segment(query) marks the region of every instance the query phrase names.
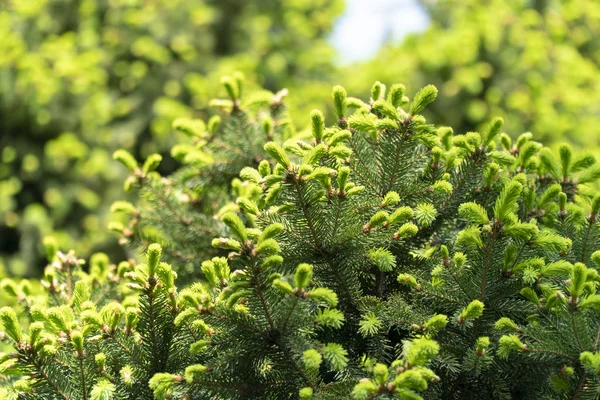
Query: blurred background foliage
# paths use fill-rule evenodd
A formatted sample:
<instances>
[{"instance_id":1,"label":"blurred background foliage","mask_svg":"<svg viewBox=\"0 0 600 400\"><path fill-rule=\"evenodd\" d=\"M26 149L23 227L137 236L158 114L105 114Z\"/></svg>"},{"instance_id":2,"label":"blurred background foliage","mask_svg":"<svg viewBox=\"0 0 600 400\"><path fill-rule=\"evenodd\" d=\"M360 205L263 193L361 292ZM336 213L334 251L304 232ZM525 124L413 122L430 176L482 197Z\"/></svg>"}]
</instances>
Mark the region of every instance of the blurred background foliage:
<instances>
[{"instance_id":1,"label":"blurred background foliage","mask_svg":"<svg viewBox=\"0 0 600 400\"><path fill-rule=\"evenodd\" d=\"M429 108L429 116L437 123L451 126L460 133L482 129L495 115L505 118L505 129L512 137L529 130L548 145L566 140L578 148L597 149L600 145L600 2L596 0L431 0L424 1L431 23L424 32L407 36L400 44L388 44L371 60L358 67L352 66L345 71L344 83L350 92L368 93L372 81L379 80L385 83L406 82L410 93L427 84L435 84L441 94Z\"/></svg>"},{"instance_id":2,"label":"blurred background foliage","mask_svg":"<svg viewBox=\"0 0 600 400\"><path fill-rule=\"evenodd\" d=\"M16 274L32 274L42 266L40 236L52 231L59 239L62 248L75 248L84 255L99 249L118 253L115 239L105 233L107 206L121 194L123 171L112 162L111 155L116 148L125 147L141 158L151 152L167 152L172 142L171 122L175 117L203 116L210 96L218 92L220 77L231 70L240 70L262 86L274 89L300 82L309 83L329 75L333 67L333 51L325 39L343 8L340 0L256 0L2 0L0 6L0 248L9 269Z\"/></svg>"},{"instance_id":3,"label":"blurred background foliage","mask_svg":"<svg viewBox=\"0 0 600 400\"><path fill-rule=\"evenodd\" d=\"M239 69L254 83L273 91L288 87L290 112L298 125L307 125L309 109L330 107L330 86L342 83L353 96L367 96L374 80L405 83L411 96L416 89L430 83L441 89L439 99L430 106L428 118L434 123L452 126L458 134L479 129L495 116L505 117L505 129L512 137L529 130L548 145L568 141L578 148L595 151L600 147L600 3L596 0L426 0L412 6L427 16L430 24L400 40L384 33L402 23L396 11L408 7L406 0L364 1L368 9L376 8L386 14L389 27L378 26L361 14L353 29L339 31L346 49L358 48L360 40L372 48L382 45L367 34L374 29L389 39L372 59L342 66L339 61L353 58L335 54L330 36L345 7L342 0L0 0L0 256L9 274L36 275L44 264L40 237L53 231L63 249L75 248L83 258L98 250L109 252L115 260L127 256L107 232L108 208L114 199L121 198L124 173L111 159L112 152L121 146L130 149L139 160L155 151L164 155L160 173L167 173L176 166L167 151L177 138L170 125L176 117L208 118L208 100L220 90L219 77ZM351 6L362 0L348 0Z\"/></svg>"}]
</instances>

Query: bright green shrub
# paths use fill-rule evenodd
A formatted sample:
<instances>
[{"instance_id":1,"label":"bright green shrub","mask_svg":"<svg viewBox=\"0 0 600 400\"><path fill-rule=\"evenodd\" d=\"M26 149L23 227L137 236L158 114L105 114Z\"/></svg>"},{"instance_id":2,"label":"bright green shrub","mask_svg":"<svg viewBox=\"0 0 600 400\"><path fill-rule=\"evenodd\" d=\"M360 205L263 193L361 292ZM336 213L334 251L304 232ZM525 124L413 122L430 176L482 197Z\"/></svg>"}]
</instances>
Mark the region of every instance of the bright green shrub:
<instances>
[{"instance_id":1,"label":"bright green shrub","mask_svg":"<svg viewBox=\"0 0 600 400\"><path fill-rule=\"evenodd\" d=\"M114 155L132 171L127 185L156 193L149 206L118 203L115 208L136 218L139 214L165 244L147 243L147 233L119 229L126 240L144 244L144 262L110 265L105 255L96 255L85 268L73 253L62 254L47 240L49 264L44 275L45 296L24 296L23 310L1 309L0 320L15 351L3 356L2 371L14 385L4 391L24 399L133 399L202 398L247 399L594 398L600 388L598 377L598 288L600 195L589 187L600 175L595 159L578 157L563 145L557 155L524 134L514 144L501 132L502 120L494 120L486 130L459 135L427 123L419 112L436 98L437 90L429 85L411 99L399 95L400 85L388 94L377 84L372 90L378 100L362 102L336 87L334 104L341 113L332 125L325 124L319 111L311 113L311 128L282 142L287 136L276 134L264 145L265 157L242 170L234 193L241 197L210 224L202 201L210 197L201 176L219 163L206 161L213 152L225 162L225 171L234 164L226 144L215 144L234 125L249 147L264 139L265 126L283 130L282 122L269 113L282 107L278 98L269 97L270 112L257 112L235 98L236 86L227 84L235 100L221 115L221 128L206 131L200 121L180 121L177 126L198 139L182 146L183 166L171 176L162 178L154 171L156 156L140 165L122 150ZM4 281L6 293L20 296L19 287ZM179 271L198 277L190 283L179 282ZM204 256L209 242L224 255ZM193 261L181 262L176 254L193 254ZM196 221L204 221L209 232L202 233Z\"/></svg>"},{"instance_id":2,"label":"bright green shrub","mask_svg":"<svg viewBox=\"0 0 600 400\"><path fill-rule=\"evenodd\" d=\"M341 7L339 0L273 2L269 1L207 0L160 0L151 2L139 0L10 0L0 5L0 183L0 253L14 254L19 250L25 266L18 269L18 260L9 260L8 265L16 273L35 271L41 249L30 244L39 242L39 236L53 231L64 246L76 246L86 254L98 246L117 254L111 241L102 233L108 204L116 198L122 171L110 164L111 152L120 147L128 147L139 159L155 152L166 153L174 143L171 122L177 117L208 117L206 105L219 86L219 76L237 69L250 76L258 76L268 88L278 88L293 84L293 77L309 82L330 71L332 52L324 38ZM162 168L168 171L173 162L167 159Z\"/></svg>"}]
</instances>

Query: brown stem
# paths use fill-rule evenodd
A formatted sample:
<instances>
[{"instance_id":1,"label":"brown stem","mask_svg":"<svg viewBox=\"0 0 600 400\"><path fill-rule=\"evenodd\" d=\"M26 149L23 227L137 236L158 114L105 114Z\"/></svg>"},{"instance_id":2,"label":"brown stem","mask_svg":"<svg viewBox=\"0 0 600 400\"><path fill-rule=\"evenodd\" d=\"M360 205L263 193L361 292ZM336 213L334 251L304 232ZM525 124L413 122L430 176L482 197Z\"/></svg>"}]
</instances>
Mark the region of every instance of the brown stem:
<instances>
[{"instance_id":1,"label":"brown stem","mask_svg":"<svg viewBox=\"0 0 600 400\"><path fill-rule=\"evenodd\" d=\"M585 385L585 384L587 377L587 373L584 372L581 377L578 385L574 394L572 398L572 400L578 400L581 396L581 394Z\"/></svg>"}]
</instances>

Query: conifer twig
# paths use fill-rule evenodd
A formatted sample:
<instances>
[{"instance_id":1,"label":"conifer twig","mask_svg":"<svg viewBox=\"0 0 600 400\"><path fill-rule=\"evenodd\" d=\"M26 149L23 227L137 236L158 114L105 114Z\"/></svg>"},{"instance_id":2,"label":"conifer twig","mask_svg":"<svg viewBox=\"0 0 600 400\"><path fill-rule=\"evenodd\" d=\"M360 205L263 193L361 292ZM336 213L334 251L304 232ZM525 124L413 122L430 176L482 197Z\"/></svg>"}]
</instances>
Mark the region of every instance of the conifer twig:
<instances>
[{"instance_id":1,"label":"conifer twig","mask_svg":"<svg viewBox=\"0 0 600 400\"><path fill-rule=\"evenodd\" d=\"M573 326L573 332L576 340L579 347L580 351L584 352L584 348L581 342L579 337L573 310L569 310L571 318L572 328Z\"/></svg>"},{"instance_id":2,"label":"conifer twig","mask_svg":"<svg viewBox=\"0 0 600 400\"><path fill-rule=\"evenodd\" d=\"M81 375L82 395L82 400L87 400L87 394L86 389L87 391L86 384L86 379L85 374L83 361L83 357L80 356L79 359L80 371Z\"/></svg>"}]
</instances>

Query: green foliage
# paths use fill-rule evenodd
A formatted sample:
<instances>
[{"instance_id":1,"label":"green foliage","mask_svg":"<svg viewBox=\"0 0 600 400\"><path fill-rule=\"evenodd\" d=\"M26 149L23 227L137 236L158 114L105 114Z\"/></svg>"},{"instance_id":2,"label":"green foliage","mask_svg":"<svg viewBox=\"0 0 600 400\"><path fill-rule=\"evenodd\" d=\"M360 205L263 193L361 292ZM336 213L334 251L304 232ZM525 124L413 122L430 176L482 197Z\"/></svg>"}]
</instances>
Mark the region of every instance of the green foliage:
<instances>
[{"instance_id":1,"label":"green foliage","mask_svg":"<svg viewBox=\"0 0 600 400\"><path fill-rule=\"evenodd\" d=\"M312 129L297 134L287 117L280 95L271 93L258 105L240 90L240 81L231 77L233 99L212 102L222 108L219 125L178 121L178 127L199 129L175 147L181 167L168 177L132 164L126 186L142 195L135 205L119 203L114 207L132 218L126 225L113 225L123 243L137 245L146 256L145 262L110 264L105 255L94 255L87 270L73 253L61 253L52 240L46 241L49 263L43 279L44 295L32 294L24 284L5 280L1 286L8 295L21 299L19 310L2 309L0 319L14 349L0 365L11 386L4 393L25 399L72 398L162 399L175 398L273 399L497 398L593 398L600 389L598 351L600 296L598 267L600 199L587 177L595 162L583 161L564 147L557 155L523 134L510 149L489 137L497 135L497 120L485 134L473 132L458 136L401 107L427 103L432 89L424 90L417 100L386 98L384 85L374 84L372 104L323 127L320 113L312 112ZM247 137L242 154L231 147L235 134ZM439 182L448 182L447 190L433 190Z\"/></svg>"},{"instance_id":2,"label":"green foliage","mask_svg":"<svg viewBox=\"0 0 600 400\"><path fill-rule=\"evenodd\" d=\"M486 144L500 133L502 126L497 119L488 125L493 118L499 116L505 120L504 130L514 138L522 132L532 132L548 145L568 141L578 148L598 149L599 128L597 122L600 80L599 38L600 4L594 0L460 0L440 0L422 2L431 21L425 32L410 35L401 42L388 44L372 59L361 64L348 67L343 82L349 92L369 95L370 82L377 79L386 84L400 79L413 84L407 93L413 94L420 85L435 84L440 90L440 97L427 108L426 112L435 123L451 126L458 132L480 131L486 139ZM392 103L398 106L402 95L398 93ZM580 131L586 125L585 134Z\"/></svg>"},{"instance_id":3,"label":"green foliage","mask_svg":"<svg viewBox=\"0 0 600 400\"><path fill-rule=\"evenodd\" d=\"M111 164L110 157L114 150L124 146L131 150L130 168L135 160L146 160L140 167L146 174L157 168L162 155L161 171L171 171L175 165L167 150L178 140L170 123L181 116L193 120L210 116L213 112L205 105L219 87L219 76L238 69L272 89L295 85L300 77L304 88L332 69L332 51L325 38L343 5L339 0L281 2L222 0L34 0L30 1L8 0L0 3L0 131L0 256L11 256L6 265L17 275L39 275L41 267L39 237L53 232L63 247L76 248L87 255L99 247L119 257L125 257L105 230L108 205L120 195L121 170ZM246 96L246 88L241 85L243 74L237 73L223 80L229 103ZM306 97L296 103L299 110L309 106L310 87ZM189 123L184 129L188 134L199 131L198 126ZM208 131L214 132L214 120L209 120Z\"/></svg>"},{"instance_id":4,"label":"green foliage","mask_svg":"<svg viewBox=\"0 0 600 400\"><path fill-rule=\"evenodd\" d=\"M199 134L187 135L172 148L171 155L183 166L169 177L161 177L156 171L146 172L138 168L131 168L126 158L123 163L130 173L125 183L125 188L139 194L141 201L137 205L126 204L120 201L114 203L112 209L119 223L110 225L120 236L120 243L143 249L153 242L161 243L165 259L179 266L179 274L183 280L196 272L196 259L212 255L227 254L223 250L239 250L244 243L255 234L245 228L242 221L234 212L242 210L249 218L257 218L261 212L255 200L259 183L268 180L277 181L277 176L271 173L271 166L261 172L261 162L268 154L276 158L282 166L289 164L289 158L281 146L271 140L281 143L295 134L282 99L284 93L272 93L261 90L260 96L243 94L236 109L216 101L212 102L219 104L219 124L197 120L179 119L173 124L176 129L186 133L193 126ZM268 240L284 227L275 224L261 235L260 249L263 253L273 251L273 241ZM235 238L215 239L214 249L209 240L194 240L198 237L211 238L224 235L226 228L232 229ZM173 247L184 238L192 244L184 249ZM263 121L268 118L271 124L268 132L263 129ZM121 149L115 152L115 158L123 158ZM244 133L245 140L240 141L240 132ZM271 192L273 196L277 194L276 189Z\"/></svg>"}]
</instances>

